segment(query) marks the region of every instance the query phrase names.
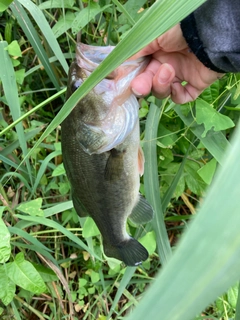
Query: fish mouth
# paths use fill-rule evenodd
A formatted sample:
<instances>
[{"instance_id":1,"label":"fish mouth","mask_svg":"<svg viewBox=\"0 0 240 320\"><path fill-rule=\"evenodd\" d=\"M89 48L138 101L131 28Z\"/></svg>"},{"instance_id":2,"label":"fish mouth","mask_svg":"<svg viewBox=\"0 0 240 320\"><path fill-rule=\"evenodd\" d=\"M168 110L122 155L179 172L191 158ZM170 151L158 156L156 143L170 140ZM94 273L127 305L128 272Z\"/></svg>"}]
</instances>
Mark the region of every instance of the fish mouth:
<instances>
[{"instance_id":1,"label":"fish mouth","mask_svg":"<svg viewBox=\"0 0 240 320\"><path fill-rule=\"evenodd\" d=\"M109 46L101 47L97 46L89 45L79 42L76 48L76 58L78 66L83 69L89 72L93 72L104 59L114 50L115 46ZM126 73L122 70L127 70L129 73L131 69L136 69L136 74L140 73L144 71L150 60L150 56L145 56L134 60L127 60L124 62L117 68L110 73L106 78L109 79L118 79L124 74Z\"/></svg>"}]
</instances>

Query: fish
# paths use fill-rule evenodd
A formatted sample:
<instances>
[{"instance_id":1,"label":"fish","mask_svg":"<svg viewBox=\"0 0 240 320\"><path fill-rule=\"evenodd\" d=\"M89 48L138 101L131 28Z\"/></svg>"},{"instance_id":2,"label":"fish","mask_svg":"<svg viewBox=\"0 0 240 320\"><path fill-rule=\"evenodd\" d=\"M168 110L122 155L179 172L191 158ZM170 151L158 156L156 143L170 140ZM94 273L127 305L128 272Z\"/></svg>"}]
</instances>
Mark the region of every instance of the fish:
<instances>
[{"instance_id":1,"label":"fish","mask_svg":"<svg viewBox=\"0 0 240 320\"><path fill-rule=\"evenodd\" d=\"M153 209L144 197L139 194L140 178L144 169L144 156L140 144L139 121L138 115L139 105L137 99L131 92L130 85L133 78L144 70L149 61L145 57L137 60L127 60L98 84L82 99L76 105L71 112L61 124L61 137L63 161L66 173L70 182L73 205L80 218L90 216L96 224L102 236L104 254L122 261L128 266L137 266L148 258L148 253L145 247L127 233L126 226L128 218L136 224L146 223L153 218ZM67 93L67 99L82 84L114 48L113 46L100 47L78 43L76 49L76 58L72 63L69 70Z\"/></svg>"}]
</instances>

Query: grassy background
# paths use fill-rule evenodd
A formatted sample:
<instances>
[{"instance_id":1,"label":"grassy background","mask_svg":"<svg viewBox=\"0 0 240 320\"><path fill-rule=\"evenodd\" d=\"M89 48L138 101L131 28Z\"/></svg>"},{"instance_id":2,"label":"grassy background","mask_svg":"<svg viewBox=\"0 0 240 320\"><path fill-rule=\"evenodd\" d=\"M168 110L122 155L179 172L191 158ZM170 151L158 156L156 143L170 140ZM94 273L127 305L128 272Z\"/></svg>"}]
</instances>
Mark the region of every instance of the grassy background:
<instances>
[{"instance_id":1,"label":"grassy background","mask_svg":"<svg viewBox=\"0 0 240 320\"><path fill-rule=\"evenodd\" d=\"M153 206L156 214L153 222L139 228L129 223L129 232L140 239L150 253L149 259L137 268L127 268L118 261L104 256L99 232L90 218L80 220L72 206L69 185L62 165L61 148L61 122L81 97L118 65L149 42L172 26L204 1L148 1L144 0L112 1L108 0L90 1L58 0L38 2L20 0L9 3L0 2L0 109L0 202L0 319L121 319L134 309L127 319L143 319L151 315L154 319L158 318L161 309L161 319L238 319L238 285L240 261L239 248L239 207L240 174L238 166L239 152L239 131L233 129L239 118L239 76L231 74L216 82L201 95L195 102L176 106L169 98L159 102L152 95L140 100L140 112L141 139L146 159L144 176L141 182L141 191ZM65 102L68 68L74 56L76 41L80 31L82 42L99 45L118 45L116 49L80 88ZM155 283L147 290L149 285L155 278Z\"/></svg>"}]
</instances>

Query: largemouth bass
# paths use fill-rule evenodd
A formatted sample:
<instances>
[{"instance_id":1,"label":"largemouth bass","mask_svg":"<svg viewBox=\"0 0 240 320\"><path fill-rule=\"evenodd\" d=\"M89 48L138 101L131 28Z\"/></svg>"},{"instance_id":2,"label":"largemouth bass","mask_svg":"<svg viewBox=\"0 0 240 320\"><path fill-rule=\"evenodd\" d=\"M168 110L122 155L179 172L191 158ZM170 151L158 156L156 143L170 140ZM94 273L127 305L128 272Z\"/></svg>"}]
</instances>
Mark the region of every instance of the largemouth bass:
<instances>
[{"instance_id":1,"label":"largemouth bass","mask_svg":"<svg viewBox=\"0 0 240 320\"><path fill-rule=\"evenodd\" d=\"M73 204L80 217L92 216L102 235L104 251L107 256L116 258L123 261L127 266L136 266L148 258L148 252L138 241L129 236L126 230L126 222L128 217L135 223L145 223L153 218L152 208L143 197L139 195L140 177L143 173L144 159L140 145L138 111L139 106L137 100L130 90L130 83L135 76L145 69L148 61L142 58L136 61L128 61L123 64L102 81L79 102L62 124L62 145L63 161L71 187ZM79 43L77 46L76 59L72 64L69 71L67 98L71 95L108 54L112 51L114 47L96 47Z\"/></svg>"}]
</instances>

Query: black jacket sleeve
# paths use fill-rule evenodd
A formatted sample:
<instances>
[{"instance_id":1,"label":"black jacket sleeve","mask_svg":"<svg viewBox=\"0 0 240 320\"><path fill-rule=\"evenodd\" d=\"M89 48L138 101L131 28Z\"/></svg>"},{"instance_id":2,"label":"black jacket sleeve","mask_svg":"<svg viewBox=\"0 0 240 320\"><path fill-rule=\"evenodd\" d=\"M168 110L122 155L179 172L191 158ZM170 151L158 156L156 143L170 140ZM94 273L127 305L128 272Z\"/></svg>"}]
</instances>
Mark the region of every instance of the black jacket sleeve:
<instances>
[{"instance_id":1,"label":"black jacket sleeve","mask_svg":"<svg viewBox=\"0 0 240 320\"><path fill-rule=\"evenodd\" d=\"M240 0L207 0L206 2L190 15L181 22L181 26L183 34L191 50L206 67L218 72L240 72Z\"/></svg>"}]
</instances>

